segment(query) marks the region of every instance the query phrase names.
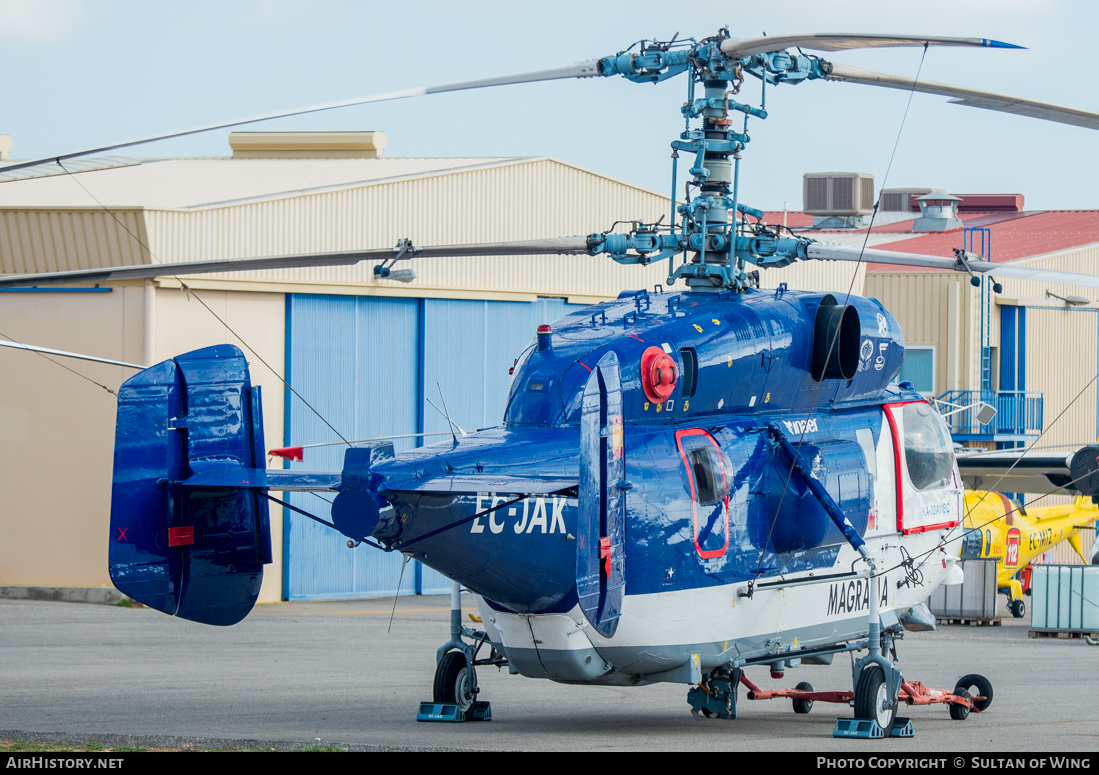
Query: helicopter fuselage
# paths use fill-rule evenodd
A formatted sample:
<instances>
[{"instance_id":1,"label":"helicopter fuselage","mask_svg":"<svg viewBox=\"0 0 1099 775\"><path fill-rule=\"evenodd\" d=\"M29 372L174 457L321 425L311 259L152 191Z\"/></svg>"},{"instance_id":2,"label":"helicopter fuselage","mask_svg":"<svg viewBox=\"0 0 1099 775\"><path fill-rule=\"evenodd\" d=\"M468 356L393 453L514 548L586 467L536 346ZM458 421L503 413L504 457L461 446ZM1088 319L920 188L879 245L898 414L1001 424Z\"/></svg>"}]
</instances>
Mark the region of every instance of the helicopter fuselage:
<instances>
[{"instance_id":1,"label":"helicopter fuselage","mask_svg":"<svg viewBox=\"0 0 1099 775\"><path fill-rule=\"evenodd\" d=\"M567 316L542 332L516 363L504 425L381 460L370 468L371 489L391 506L380 510L372 536L458 581L478 595L488 636L518 673L564 681L623 683L676 680L693 659L705 670L731 658L782 656L796 664L798 651L866 635L869 583L854 568L858 555L775 440L785 434L853 526L890 568L901 563L900 546L913 556L931 549L959 525L961 489L945 429L931 410L939 427L938 480L915 489L904 459L904 406L927 406L920 395L890 386L904 356L897 322L875 301L852 296L847 309L856 311L857 337L844 330L827 343L854 373L815 380L813 358L820 358L820 307L835 303L828 295L776 291L736 293L635 294ZM885 574L881 608L903 608L924 600L945 576L958 553L943 551L922 566L923 584L907 583L899 568ZM592 435L584 430L585 400L610 352L618 381ZM668 355L675 379L654 397L643 367L652 347ZM585 466L599 468L615 462L620 466L608 482L586 481ZM585 452L598 439L603 451Z\"/></svg>"},{"instance_id":2,"label":"helicopter fuselage","mask_svg":"<svg viewBox=\"0 0 1099 775\"><path fill-rule=\"evenodd\" d=\"M335 490L331 525L351 539L416 558L476 593L486 637L515 672L559 681L630 684L664 681L698 682L701 672L734 662L782 665L822 659L867 632L871 587L864 558L875 557L881 611L899 611L922 601L955 569L962 501L961 481L945 422L910 385L892 385L904 355L898 323L876 301L852 296L842 306L831 294L786 292L777 291L630 293L544 326L516 363L503 425L395 455L390 442L347 448L342 472L265 469L260 400L241 350L224 344L176 357L128 379L119 392L110 555L112 581L129 596L166 613L222 626L246 617L257 597L264 563L271 561L268 491Z\"/></svg>"}]
</instances>

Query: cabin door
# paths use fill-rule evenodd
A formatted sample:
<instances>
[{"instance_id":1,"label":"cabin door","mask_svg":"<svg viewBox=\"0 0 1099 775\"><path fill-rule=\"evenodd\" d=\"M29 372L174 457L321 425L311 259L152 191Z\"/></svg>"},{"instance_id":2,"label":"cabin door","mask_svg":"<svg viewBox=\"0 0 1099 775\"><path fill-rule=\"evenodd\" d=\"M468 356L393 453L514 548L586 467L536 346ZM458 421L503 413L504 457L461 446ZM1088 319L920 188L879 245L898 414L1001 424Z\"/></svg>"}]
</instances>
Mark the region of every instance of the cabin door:
<instances>
[{"instance_id":1,"label":"cabin door","mask_svg":"<svg viewBox=\"0 0 1099 775\"><path fill-rule=\"evenodd\" d=\"M576 578L580 606L589 622L605 637L613 637L620 616L625 587L624 554L625 491L620 488L625 479L624 436L620 368L617 356L611 351L603 356L589 378L584 393L581 424L579 505Z\"/></svg>"}]
</instances>

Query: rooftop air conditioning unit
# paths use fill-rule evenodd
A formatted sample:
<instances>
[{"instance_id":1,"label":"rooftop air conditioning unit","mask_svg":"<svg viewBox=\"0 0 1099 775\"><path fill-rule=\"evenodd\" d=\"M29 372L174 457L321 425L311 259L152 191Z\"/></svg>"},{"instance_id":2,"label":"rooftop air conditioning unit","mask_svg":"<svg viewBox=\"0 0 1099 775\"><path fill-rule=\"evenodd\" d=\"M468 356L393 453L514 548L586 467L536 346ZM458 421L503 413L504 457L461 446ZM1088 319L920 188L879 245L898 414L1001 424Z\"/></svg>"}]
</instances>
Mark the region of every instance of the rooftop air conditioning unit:
<instances>
[{"instance_id":1,"label":"rooftop air conditioning unit","mask_svg":"<svg viewBox=\"0 0 1099 775\"><path fill-rule=\"evenodd\" d=\"M896 188L884 189L880 192L881 204L880 212L918 212L920 207L914 202L915 198L933 192L942 190L925 187L910 187L908 188Z\"/></svg>"},{"instance_id":2,"label":"rooftop air conditioning unit","mask_svg":"<svg viewBox=\"0 0 1099 775\"><path fill-rule=\"evenodd\" d=\"M855 216L872 214L874 204L874 181L872 175L864 173L851 173L830 172L826 173L805 173L803 180L803 192L804 212L811 215L832 216Z\"/></svg>"}]
</instances>

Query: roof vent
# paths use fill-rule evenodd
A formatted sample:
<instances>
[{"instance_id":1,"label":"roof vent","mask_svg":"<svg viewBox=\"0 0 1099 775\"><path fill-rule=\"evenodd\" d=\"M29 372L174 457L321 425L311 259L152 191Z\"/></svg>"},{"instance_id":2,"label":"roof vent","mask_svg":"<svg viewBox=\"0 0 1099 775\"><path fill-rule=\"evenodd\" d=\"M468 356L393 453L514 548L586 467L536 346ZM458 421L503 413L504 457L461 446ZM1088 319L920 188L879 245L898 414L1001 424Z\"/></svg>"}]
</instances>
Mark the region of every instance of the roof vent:
<instances>
[{"instance_id":1,"label":"roof vent","mask_svg":"<svg viewBox=\"0 0 1099 775\"><path fill-rule=\"evenodd\" d=\"M932 192L916 198L922 216L913 223L913 232L939 232L962 228L963 224L957 214L958 203L962 200L958 197L940 192Z\"/></svg>"},{"instance_id":2,"label":"roof vent","mask_svg":"<svg viewBox=\"0 0 1099 775\"><path fill-rule=\"evenodd\" d=\"M858 228L866 225L874 205L874 184L872 174L830 172L826 173L806 173L803 177L803 195L804 213L814 215L814 228Z\"/></svg>"},{"instance_id":3,"label":"roof vent","mask_svg":"<svg viewBox=\"0 0 1099 775\"><path fill-rule=\"evenodd\" d=\"M228 141L233 151L232 158L276 158L281 159L304 158L348 158L371 159L380 157L387 141L385 133L378 131L348 132L231 132Z\"/></svg>"},{"instance_id":4,"label":"roof vent","mask_svg":"<svg viewBox=\"0 0 1099 775\"><path fill-rule=\"evenodd\" d=\"M12 147L12 137L8 135L0 135L0 161L7 160Z\"/></svg>"}]
</instances>

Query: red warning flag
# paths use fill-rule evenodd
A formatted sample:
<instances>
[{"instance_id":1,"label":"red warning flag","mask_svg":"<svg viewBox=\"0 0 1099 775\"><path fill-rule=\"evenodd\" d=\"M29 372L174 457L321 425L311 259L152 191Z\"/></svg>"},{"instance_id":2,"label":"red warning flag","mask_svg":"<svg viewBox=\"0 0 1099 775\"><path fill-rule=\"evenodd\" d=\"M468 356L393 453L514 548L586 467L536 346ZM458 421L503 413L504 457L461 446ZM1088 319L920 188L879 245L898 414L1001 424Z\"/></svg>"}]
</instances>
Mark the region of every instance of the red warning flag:
<instances>
[{"instance_id":1,"label":"red warning flag","mask_svg":"<svg viewBox=\"0 0 1099 775\"><path fill-rule=\"evenodd\" d=\"M272 456L286 459L292 461L303 462L303 446L292 446L288 447L270 450L268 454Z\"/></svg>"}]
</instances>

